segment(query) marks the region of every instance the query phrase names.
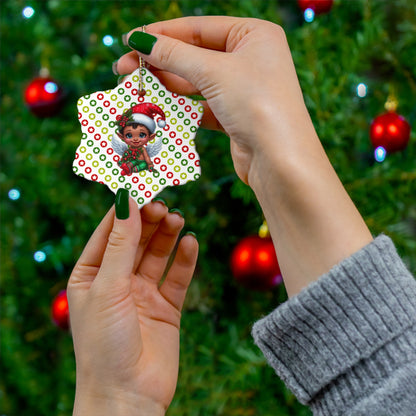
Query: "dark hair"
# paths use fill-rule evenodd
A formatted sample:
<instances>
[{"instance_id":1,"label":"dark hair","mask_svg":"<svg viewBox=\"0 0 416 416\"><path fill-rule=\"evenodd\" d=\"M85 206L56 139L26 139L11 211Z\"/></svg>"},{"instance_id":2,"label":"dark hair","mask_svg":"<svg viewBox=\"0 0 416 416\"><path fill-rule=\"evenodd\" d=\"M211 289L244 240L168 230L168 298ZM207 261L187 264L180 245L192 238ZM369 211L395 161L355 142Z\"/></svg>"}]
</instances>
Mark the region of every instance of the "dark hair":
<instances>
[{"instance_id":1,"label":"dark hair","mask_svg":"<svg viewBox=\"0 0 416 416\"><path fill-rule=\"evenodd\" d=\"M151 133L147 126L144 125L144 124L133 122L128 123L123 127L119 126L118 132L123 135L124 133L124 129L129 126L130 126L134 129L137 129L138 126L141 126L145 128L146 128L150 137Z\"/></svg>"}]
</instances>

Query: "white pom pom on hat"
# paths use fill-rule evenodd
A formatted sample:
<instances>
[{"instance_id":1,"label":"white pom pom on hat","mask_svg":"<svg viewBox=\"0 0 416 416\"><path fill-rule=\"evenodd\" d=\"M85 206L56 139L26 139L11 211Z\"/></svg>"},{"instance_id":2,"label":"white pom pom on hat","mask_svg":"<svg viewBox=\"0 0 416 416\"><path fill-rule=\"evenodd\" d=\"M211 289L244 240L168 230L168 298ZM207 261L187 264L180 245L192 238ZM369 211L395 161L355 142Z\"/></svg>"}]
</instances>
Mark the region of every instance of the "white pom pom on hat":
<instances>
[{"instance_id":1,"label":"white pom pom on hat","mask_svg":"<svg viewBox=\"0 0 416 416\"><path fill-rule=\"evenodd\" d=\"M140 103L132 107L132 114L131 118L134 123L142 124L149 129L150 133L154 133L156 128L156 124L154 120L155 116L157 116L157 124L160 128L164 128L166 125L166 119L165 114L161 108L155 104L151 103Z\"/></svg>"}]
</instances>

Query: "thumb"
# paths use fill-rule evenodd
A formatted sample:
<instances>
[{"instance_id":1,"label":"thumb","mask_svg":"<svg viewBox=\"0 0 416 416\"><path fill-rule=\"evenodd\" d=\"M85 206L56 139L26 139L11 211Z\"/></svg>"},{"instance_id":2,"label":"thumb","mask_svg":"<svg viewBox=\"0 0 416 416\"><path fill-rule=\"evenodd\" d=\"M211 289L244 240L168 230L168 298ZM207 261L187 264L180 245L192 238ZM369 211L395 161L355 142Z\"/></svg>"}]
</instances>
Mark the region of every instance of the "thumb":
<instances>
[{"instance_id":1,"label":"thumb","mask_svg":"<svg viewBox=\"0 0 416 416\"><path fill-rule=\"evenodd\" d=\"M115 202L116 214L111 232L108 237L108 242L103 257L99 273L97 275L97 280L103 282L120 285L130 285L130 277L133 270L136 254L141 234L141 227L140 212L136 203L129 196L128 190L120 188L117 193Z\"/></svg>"},{"instance_id":2,"label":"thumb","mask_svg":"<svg viewBox=\"0 0 416 416\"><path fill-rule=\"evenodd\" d=\"M189 44L180 40L159 34L156 36L140 31L133 31L128 38L128 45L139 53L139 55L149 64L159 69L173 73L186 80L196 87L199 91L203 91L207 87L202 80L209 80L212 74L207 76L210 70L212 62L217 62L221 55L219 51L210 50Z\"/></svg>"}]
</instances>

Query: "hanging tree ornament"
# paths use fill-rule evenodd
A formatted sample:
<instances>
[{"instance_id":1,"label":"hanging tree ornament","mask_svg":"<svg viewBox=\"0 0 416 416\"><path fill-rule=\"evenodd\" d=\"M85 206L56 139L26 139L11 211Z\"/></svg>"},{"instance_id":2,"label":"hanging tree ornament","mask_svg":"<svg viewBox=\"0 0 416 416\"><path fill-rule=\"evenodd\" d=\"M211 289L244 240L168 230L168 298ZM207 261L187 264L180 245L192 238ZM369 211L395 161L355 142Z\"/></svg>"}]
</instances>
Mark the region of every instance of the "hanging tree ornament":
<instances>
[{"instance_id":1,"label":"hanging tree ornament","mask_svg":"<svg viewBox=\"0 0 416 416\"><path fill-rule=\"evenodd\" d=\"M44 68L40 71L40 76L32 80L26 88L24 94L24 99L26 104L32 113L41 118L54 116L61 110L63 102L63 91L56 81L49 76L49 71Z\"/></svg>"},{"instance_id":2,"label":"hanging tree ornament","mask_svg":"<svg viewBox=\"0 0 416 416\"><path fill-rule=\"evenodd\" d=\"M385 104L385 109L388 111L376 117L372 122L370 128L370 139L375 150L380 154L381 148L387 153L397 152L405 149L409 141L410 137L411 127L404 117L396 112L398 102L394 95L390 95Z\"/></svg>"},{"instance_id":3,"label":"hanging tree ornament","mask_svg":"<svg viewBox=\"0 0 416 416\"><path fill-rule=\"evenodd\" d=\"M305 13L308 9L312 11L314 15L317 15L327 13L330 11L333 5L333 0L298 0L298 5L302 11L303 12Z\"/></svg>"},{"instance_id":4,"label":"hanging tree ornament","mask_svg":"<svg viewBox=\"0 0 416 416\"><path fill-rule=\"evenodd\" d=\"M72 170L81 177L104 184L115 194L119 188L127 189L140 207L148 203L166 187L179 185L200 178L200 162L195 143L195 136L203 115L203 106L197 101L168 91L158 79L140 62L140 66L120 84L112 90L102 91L81 97L78 101L78 115L82 132L81 144L77 148Z\"/></svg>"},{"instance_id":5,"label":"hanging tree ornament","mask_svg":"<svg viewBox=\"0 0 416 416\"><path fill-rule=\"evenodd\" d=\"M271 289L282 282L282 277L276 255L274 246L267 229L267 224L263 223L259 230L259 235L251 235L242 239L232 251L230 262L231 270L234 278L242 285L248 288L256 290L267 290Z\"/></svg>"},{"instance_id":6,"label":"hanging tree ornament","mask_svg":"<svg viewBox=\"0 0 416 416\"><path fill-rule=\"evenodd\" d=\"M53 322L59 327L63 329L69 329L69 310L67 297L66 290L62 290L53 300L51 308L51 314Z\"/></svg>"}]
</instances>

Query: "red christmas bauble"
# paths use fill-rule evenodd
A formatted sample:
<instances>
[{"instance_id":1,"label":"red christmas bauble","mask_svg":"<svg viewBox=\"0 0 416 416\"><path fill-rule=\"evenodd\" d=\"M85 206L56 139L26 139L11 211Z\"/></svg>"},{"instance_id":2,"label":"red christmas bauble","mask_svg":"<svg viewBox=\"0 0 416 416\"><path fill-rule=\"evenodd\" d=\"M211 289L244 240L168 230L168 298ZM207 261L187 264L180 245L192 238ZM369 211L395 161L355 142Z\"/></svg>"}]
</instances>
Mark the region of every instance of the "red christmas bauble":
<instances>
[{"instance_id":1,"label":"red christmas bauble","mask_svg":"<svg viewBox=\"0 0 416 416\"><path fill-rule=\"evenodd\" d=\"M55 324L59 327L63 329L69 329L69 311L66 290L62 290L54 299L52 303L51 310L52 319Z\"/></svg>"},{"instance_id":2,"label":"red christmas bauble","mask_svg":"<svg viewBox=\"0 0 416 416\"><path fill-rule=\"evenodd\" d=\"M244 238L237 245L232 252L230 264L232 273L235 279L244 286L257 290L265 290L270 289L282 282L282 278L273 243L270 237L262 238L256 235L252 235Z\"/></svg>"},{"instance_id":3,"label":"red christmas bauble","mask_svg":"<svg viewBox=\"0 0 416 416\"><path fill-rule=\"evenodd\" d=\"M298 0L298 4L303 13L306 9L312 9L316 15L327 13L330 11L333 5L333 0Z\"/></svg>"},{"instance_id":4,"label":"red christmas bauble","mask_svg":"<svg viewBox=\"0 0 416 416\"><path fill-rule=\"evenodd\" d=\"M370 138L374 148L383 147L387 153L390 153L402 150L407 146L410 136L411 127L404 117L393 111L391 111L376 117L371 124L370 129Z\"/></svg>"},{"instance_id":5,"label":"red christmas bauble","mask_svg":"<svg viewBox=\"0 0 416 416\"><path fill-rule=\"evenodd\" d=\"M58 113L62 107L63 97L63 92L59 85L52 79L48 77L37 77L27 87L24 94L25 103L34 114L39 117L49 117Z\"/></svg>"}]
</instances>

